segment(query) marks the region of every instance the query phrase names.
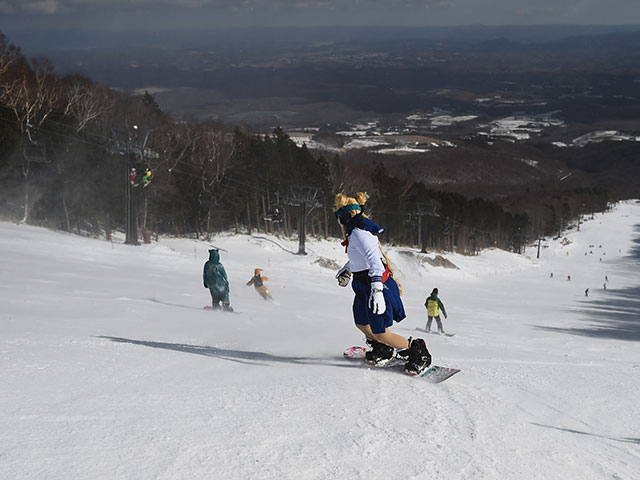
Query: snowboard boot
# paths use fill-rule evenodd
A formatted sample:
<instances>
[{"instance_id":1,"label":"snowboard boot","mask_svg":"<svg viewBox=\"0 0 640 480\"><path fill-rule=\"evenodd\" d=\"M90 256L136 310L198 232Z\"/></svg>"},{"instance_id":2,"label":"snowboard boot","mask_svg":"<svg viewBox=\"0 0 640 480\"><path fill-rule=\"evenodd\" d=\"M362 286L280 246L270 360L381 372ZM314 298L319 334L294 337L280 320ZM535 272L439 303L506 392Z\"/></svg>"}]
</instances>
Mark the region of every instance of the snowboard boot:
<instances>
[{"instance_id":1,"label":"snowboard boot","mask_svg":"<svg viewBox=\"0 0 640 480\"><path fill-rule=\"evenodd\" d=\"M222 305L222 309L226 312L233 312L234 310L230 305L229 303L223 303Z\"/></svg>"},{"instance_id":2,"label":"snowboard boot","mask_svg":"<svg viewBox=\"0 0 640 480\"><path fill-rule=\"evenodd\" d=\"M367 339L365 342L373 348L365 353L365 357L368 364L374 366L383 366L394 360L394 348L390 346L372 339Z\"/></svg>"},{"instance_id":3,"label":"snowboard boot","mask_svg":"<svg viewBox=\"0 0 640 480\"><path fill-rule=\"evenodd\" d=\"M409 349L405 351L407 355L407 361L405 365L405 373L412 376L416 376L422 374L431 364L432 359L424 340L420 338L413 339L409 338Z\"/></svg>"}]
</instances>

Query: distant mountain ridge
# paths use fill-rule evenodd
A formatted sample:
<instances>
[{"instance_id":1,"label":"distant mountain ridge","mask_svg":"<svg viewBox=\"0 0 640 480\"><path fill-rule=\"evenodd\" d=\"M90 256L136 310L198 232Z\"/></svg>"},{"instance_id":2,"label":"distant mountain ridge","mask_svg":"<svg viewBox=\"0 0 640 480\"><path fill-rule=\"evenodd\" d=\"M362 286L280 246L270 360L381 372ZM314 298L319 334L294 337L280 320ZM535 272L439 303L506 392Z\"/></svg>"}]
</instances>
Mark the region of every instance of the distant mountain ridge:
<instances>
[{"instance_id":1,"label":"distant mountain ridge","mask_svg":"<svg viewBox=\"0 0 640 480\"><path fill-rule=\"evenodd\" d=\"M440 27L362 27L275 27L184 29L176 28L156 29L147 32L143 29L120 29L116 30L75 27L64 29L57 29L37 27L23 28L10 25L3 25L2 31L30 54L43 54L48 55L57 50L99 48L110 48L114 46L199 48L224 45L248 45L255 42L270 45L286 42L319 42L400 41L410 39L418 39L438 41L481 42L502 38L519 43L552 42L570 38L586 38L639 32L640 25L567 25L490 26L480 25Z\"/></svg>"}]
</instances>

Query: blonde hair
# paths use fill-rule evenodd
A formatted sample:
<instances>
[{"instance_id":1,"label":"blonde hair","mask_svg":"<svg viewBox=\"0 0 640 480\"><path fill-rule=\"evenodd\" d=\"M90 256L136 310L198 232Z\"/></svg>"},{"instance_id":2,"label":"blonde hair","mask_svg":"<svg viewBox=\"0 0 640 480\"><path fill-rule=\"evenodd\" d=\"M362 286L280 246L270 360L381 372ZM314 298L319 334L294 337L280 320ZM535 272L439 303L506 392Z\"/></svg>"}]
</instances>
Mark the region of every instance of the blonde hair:
<instances>
[{"instance_id":1,"label":"blonde hair","mask_svg":"<svg viewBox=\"0 0 640 480\"><path fill-rule=\"evenodd\" d=\"M342 193L338 193L335 197L335 207L334 212L341 208L348 205L364 205L368 199L369 195L365 192L357 192L354 197L349 197ZM352 217L362 211L360 209L350 211Z\"/></svg>"},{"instance_id":2,"label":"blonde hair","mask_svg":"<svg viewBox=\"0 0 640 480\"><path fill-rule=\"evenodd\" d=\"M334 204L335 202L335 211L339 210L339 209L348 205L353 205L362 206L367 202L369 195L365 192L358 192L352 197L347 196L346 194L340 193L336 194ZM399 289L400 295L402 295L402 285L395 279L394 270L390 261L382 249L380 242L378 241L378 245L386 266L394 277ZM351 217L353 217L361 212L363 216L368 218L366 214L362 213L362 208L357 208L349 210ZM340 224L345 238L347 238L345 226Z\"/></svg>"}]
</instances>

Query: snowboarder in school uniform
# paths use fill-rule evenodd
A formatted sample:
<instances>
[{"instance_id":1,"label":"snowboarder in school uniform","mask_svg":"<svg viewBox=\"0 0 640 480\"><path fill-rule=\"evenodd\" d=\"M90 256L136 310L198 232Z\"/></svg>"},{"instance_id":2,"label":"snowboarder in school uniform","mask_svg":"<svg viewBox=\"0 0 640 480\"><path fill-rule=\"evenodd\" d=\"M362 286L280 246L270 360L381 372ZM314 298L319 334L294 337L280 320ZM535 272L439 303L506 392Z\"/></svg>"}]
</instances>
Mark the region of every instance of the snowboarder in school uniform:
<instances>
[{"instance_id":1,"label":"snowboarder in school uniform","mask_svg":"<svg viewBox=\"0 0 640 480\"><path fill-rule=\"evenodd\" d=\"M372 350L366 352L366 359L372 365L383 365L392 361L397 355L406 359L405 372L410 375L419 375L431 365L431 356L423 339L419 338L407 338L389 331L394 322L399 322L406 317L398 286L389 267L390 263L381 248L376 235L385 231L362 213L368 196L362 191L352 198L340 193L335 198L335 215L344 232L346 249L348 260L344 267L336 274L339 286L346 287L353 275L351 285L355 295L352 309L356 327L364 334Z\"/></svg>"},{"instance_id":2,"label":"snowboarder in school uniform","mask_svg":"<svg viewBox=\"0 0 640 480\"><path fill-rule=\"evenodd\" d=\"M261 297L266 300L273 299L268 289L263 282L269 280L269 278L261 275L263 270L257 267L254 271L254 275L250 281L245 285L249 286L253 285L256 290Z\"/></svg>"},{"instance_id":3,"label":"snowboarder in school uniform","mask_svg":"<svg viewBox=\"0 0 640 480\"><path fill-rule=\"evenodd\" d=\"M230 305L229 296L229 284L226 272L220 261L219 249L209 249L209 260L204 264L203 271L203 281L204 287L209 289L212 300L212 306L214 310L222 309L231 312L234 310Z\"/></svg>"},{"instance_id":4,"label":"snowboarder in school uniform","mask_svg":"<svg viewBox=\"0 0 640 480\"><path fill-rule=\"evenodd\" d=\"M441 310L446 320L447 314L444 305L438 296L438 289L434 288L431 293L429 297L425 300L425 306L427 310L428 318L427 322L426 327L427 332L430 332L432 322L435 318L437 325L438 331L441 335L445 333L443 329L442 322L439 314Z\"/></svg>"}]
</instances>

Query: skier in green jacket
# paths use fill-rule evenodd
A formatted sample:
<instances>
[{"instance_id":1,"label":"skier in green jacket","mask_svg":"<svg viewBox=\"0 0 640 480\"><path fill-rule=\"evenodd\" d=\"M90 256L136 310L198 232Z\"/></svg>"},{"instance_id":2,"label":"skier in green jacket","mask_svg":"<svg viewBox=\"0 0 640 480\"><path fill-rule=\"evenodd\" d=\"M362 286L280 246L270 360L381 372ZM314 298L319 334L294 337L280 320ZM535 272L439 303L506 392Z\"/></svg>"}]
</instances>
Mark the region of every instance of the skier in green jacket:
<instances>
[{"instance_id":1,"label":"skier in green jacket","mask_svg":"<svg viewBox=\"0 0 640 480\"><path fill-rule=\"evenodd\" d=\"M425 307L427 308L428 318L426 326L427 333L428 331L429 333L433 319L435 319L438 327L438 331L441 335L445 333L443 329L442 322L439 313L440 309L446 319L447 315L444 305L438 297L438 289L434 288L430 295L427 299L425 303Z\"/></svg>"},{"instance_id":2,"label":"skier in green jacket","mask_svg":"<svg viewBox=\"0 0 640 480\"><path fill-rule=\"evenodd\" d=\"M234 310L230 305L229 296L229 284L226 272L223 266L220 262L219 249L209 249L209 260L204 264L203 273L203 279L204 287L209 289L211 294L213 310L221 309L231 312Z\"/></svg>"}]
</instances>

